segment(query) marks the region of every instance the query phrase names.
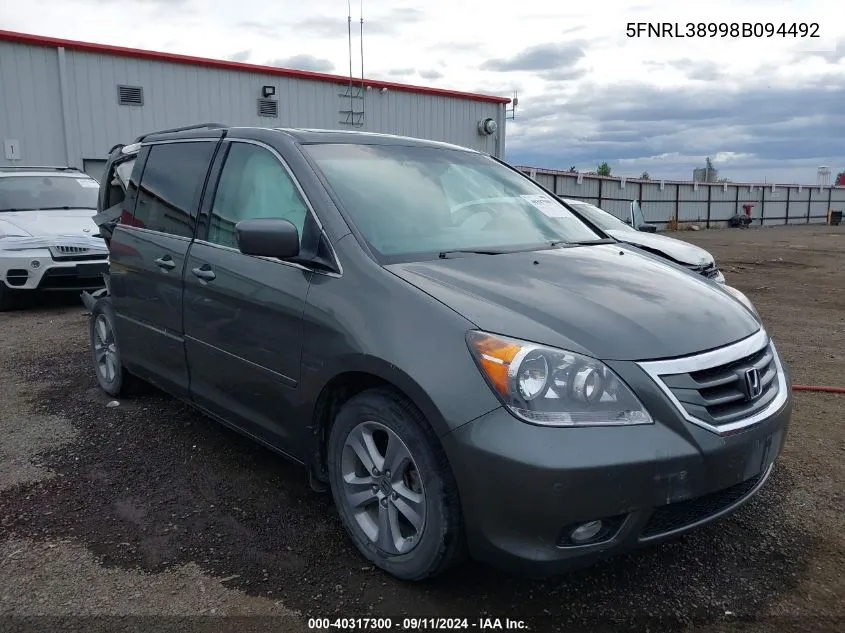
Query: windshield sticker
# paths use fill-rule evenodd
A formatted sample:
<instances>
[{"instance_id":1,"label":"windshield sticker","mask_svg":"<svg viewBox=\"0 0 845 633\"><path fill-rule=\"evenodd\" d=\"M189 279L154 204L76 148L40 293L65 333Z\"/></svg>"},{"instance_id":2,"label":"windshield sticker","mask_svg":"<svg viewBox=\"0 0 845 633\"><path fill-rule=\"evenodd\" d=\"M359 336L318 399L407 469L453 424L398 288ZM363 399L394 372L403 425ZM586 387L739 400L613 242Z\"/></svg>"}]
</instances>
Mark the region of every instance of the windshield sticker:
<instances>
[{"instance_id":1,"label":"windshield sticker","mask_svg":"<svg viewBox=\"0 0 845 633\"><path fill-rule=\"evenodd\" d=\"M77 181L82 187L87 188L99 188L99 183L93 180L85 179L77 179Z\"/></svg>"},{"instance_id":2,"label":"windshield sticker","mask_svg":"<svg viewBox=\"0 0 845 633\"><path fill-rule=\"evenodd\" d=\"M569 218L571 216L561 204L547 195L543 194L525 194L520 197L536 208L547 216L553 218Z\"/></svg>"}]
</instances>

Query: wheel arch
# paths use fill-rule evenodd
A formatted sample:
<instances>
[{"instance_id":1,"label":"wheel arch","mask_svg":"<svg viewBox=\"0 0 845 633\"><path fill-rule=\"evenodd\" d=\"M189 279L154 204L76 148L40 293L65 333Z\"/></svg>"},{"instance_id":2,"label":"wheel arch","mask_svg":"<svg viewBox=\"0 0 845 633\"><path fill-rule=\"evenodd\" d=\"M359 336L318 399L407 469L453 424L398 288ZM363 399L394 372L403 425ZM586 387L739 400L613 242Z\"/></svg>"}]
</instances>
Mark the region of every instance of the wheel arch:
<instances>
[{"instance_id":1,"label":"wheel arch","mask_svg":"<svg viewBox=\"0 0 845 633\"><path fill-rule=\"evenodd\" d=\"M394 365L371 357L362 357L353 362L345 361L343 370L333 373L323 380L310 416L311 441L310 464L317 479L324 482L328 480L326 468L326 441L334 419L344 404L356 395L372 389L383 389L407 400L418 409L433 435L438 438L448 433L451 429L435 404L418 383L406 373Z\"/></svg>"}]
</instances>

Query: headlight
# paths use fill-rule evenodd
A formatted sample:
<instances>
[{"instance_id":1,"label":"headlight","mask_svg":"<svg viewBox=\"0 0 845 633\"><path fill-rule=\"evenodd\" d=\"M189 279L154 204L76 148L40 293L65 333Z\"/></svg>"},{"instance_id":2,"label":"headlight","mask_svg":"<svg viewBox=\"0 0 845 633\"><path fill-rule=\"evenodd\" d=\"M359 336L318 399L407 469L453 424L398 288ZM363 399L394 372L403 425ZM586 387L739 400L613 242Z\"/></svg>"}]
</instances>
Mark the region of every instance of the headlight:
<instances>
[{"instance_id":1,"label":"headlight","mask_svg":"<svg viewBox=\"0 0 845 633\"><path fill-rule=\"evenodd\" d=\"M760 317L756 309L750 299L743 293L734 287L725 284L720 286L729 294L745 306L759 321Z\"/></svg>"},{"instance_id":2,"label":"headlight","mask_svg":"<svg viewBox=\"0 0 845 633\"><path fill-rule=\"evenodd\" d=\"M626 384L605 364L595 359L575 353L478 331L471 331L467 336L469 347L483 375L492 389L512 413L524 421L545 426L609 426L647 424L653 423L652 418Z\"/></svg>"}]
</instances>

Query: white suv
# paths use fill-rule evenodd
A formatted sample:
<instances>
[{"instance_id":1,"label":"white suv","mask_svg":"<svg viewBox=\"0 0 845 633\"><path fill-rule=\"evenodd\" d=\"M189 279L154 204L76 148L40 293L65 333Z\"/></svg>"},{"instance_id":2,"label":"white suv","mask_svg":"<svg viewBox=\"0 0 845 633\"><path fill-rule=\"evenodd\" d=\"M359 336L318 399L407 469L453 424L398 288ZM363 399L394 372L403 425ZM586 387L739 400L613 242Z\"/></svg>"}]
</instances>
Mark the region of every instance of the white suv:
<instances>
[{"instance_id":1,"label":"white suv","mask_svg":"<svg viewBox=\"0 0 845 633\"><path fill-rule=\"evenodd\" d=\"M96 289L104 285L102 274L108 270L108 250L93 219L99 192L99 182L75 168L51 167L0 167L0 311L11 307L17 295L25 291L76 291Z\"/></svg>"}]
</instances>

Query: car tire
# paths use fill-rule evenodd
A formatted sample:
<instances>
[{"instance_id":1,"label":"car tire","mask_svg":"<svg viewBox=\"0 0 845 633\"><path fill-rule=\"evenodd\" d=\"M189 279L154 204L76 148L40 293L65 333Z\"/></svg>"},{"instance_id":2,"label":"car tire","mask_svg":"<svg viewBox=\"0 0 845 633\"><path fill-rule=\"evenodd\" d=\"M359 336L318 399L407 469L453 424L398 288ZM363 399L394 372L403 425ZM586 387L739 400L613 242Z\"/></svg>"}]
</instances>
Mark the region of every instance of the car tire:
<instances>
[{"instance_id":1,"label":"car tire","mask_svg":"<svg viewBox=\"0 0 845 633\"><path fill-rule=\"evenodd\" d=\"M11 290L2 282L0 282L0 312L9 310L15 307L17 302L16 301L17 297L15 292Z\"/></svg>"},{"instance_id":2,"label":"car tire","mask_svg":"<svg viewBox=\"0 0 845 633\"><path fill-rule=\"evenodd\" d=\"M387 390L378 389L364 392L350 399L339 412L330 431L328 441L328 468L331 491L343 525L360 552L375 565L400 579L418 581L441 573L462 559L465 552L462 518L456 483L442 447L419 411L408 399ZM387 472L393 463L394 472Z\"/></svg>"},{"instance_id":3,"label":"car tire","mask_svg":"<svg viewBox=\"0 0 845 633\"><path fill-rule=\"evenodd\" d=\"M109 298L105 297L98 300L92 308L89 327L90 343L96 378L101 389L107 394L114 397L129 395L137 390L139 380L128 372L123 364L118 343L116 336L114 312Z\"/></svg>"}]
</instances>

